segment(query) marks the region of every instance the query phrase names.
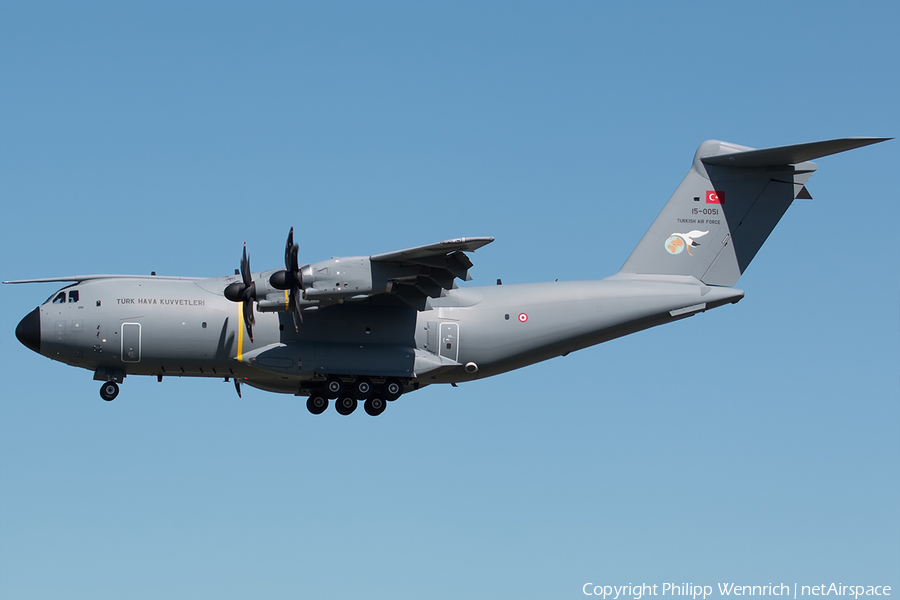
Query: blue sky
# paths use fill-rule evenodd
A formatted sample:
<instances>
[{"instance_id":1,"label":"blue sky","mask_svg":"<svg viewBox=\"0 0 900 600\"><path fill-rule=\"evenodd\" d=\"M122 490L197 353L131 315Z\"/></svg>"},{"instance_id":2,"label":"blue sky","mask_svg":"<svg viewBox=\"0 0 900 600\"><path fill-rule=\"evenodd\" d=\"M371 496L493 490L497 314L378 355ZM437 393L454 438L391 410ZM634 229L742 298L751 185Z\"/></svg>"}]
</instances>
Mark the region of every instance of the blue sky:
<instances>
[{"instance_id":1,"label":"blue sky","mask_svg":"<svg viewBox=\"0 0 900 600\"><path fill-rule=\"evenodd\" d=\"M898 141L820 159L808 186L815 200L795 202L737 286L747 291L741 303L488 380L407 395L380 417L309 414L301 400L245 388L243 401L221 380L128 378L116 402L103 403L90 373L52 362L23 348L12 335L17 321L56 289L54 285L0 286L0 598L576 598L585 584L695 582L892 585L900 591L900 297ZM496 242L473 254L475 284L602 278L617 271L686 172L698 143L710 138L761 147L856 135L893 137L899 134L897 3L603 3L466 2L442 3L0 3L0 196L3 205L2 280L96 272L211 276L232 273L246 239L255 270L279 266L288 227L298 228L301 261L380 252L462 236L495 235Z\"/></svg>"}]
</instances>

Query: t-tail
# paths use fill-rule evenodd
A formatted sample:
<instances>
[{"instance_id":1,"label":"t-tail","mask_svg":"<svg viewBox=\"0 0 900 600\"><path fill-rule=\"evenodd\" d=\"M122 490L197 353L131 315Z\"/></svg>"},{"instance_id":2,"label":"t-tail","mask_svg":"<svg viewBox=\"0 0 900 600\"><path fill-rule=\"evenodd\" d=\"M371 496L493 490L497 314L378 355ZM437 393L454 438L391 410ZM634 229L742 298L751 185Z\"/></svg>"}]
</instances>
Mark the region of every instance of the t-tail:
<instances>
[{"instance_id":1,"label":"t-tail","mask_svg":"<svg viewBox=\"0 0 900 600\"><path fill-rule=\"evenodd\" d=\"M690 275L710 286L734 286L789 206L795 198L810 199L805 184L818 166L810 160L892 139L853 137L762 149L754 149L716 140L704 141L696 151L691 169L623 266L619 273L679 275Z\"/></svg>"}]
</instances>

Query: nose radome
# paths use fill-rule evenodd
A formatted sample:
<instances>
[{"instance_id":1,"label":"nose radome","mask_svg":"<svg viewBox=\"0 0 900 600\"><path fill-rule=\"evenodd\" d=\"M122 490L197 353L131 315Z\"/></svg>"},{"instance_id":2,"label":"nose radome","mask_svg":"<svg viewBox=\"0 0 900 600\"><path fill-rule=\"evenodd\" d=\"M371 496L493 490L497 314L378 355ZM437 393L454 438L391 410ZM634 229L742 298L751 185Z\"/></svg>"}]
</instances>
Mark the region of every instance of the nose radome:
<instances>
[{"instance_id":1,"label":"nose radome","mask_svg":"<svg viewBox=\"0 0 900 600\"><path fill-rule=\"evenodd\" d=\"M40 308L35 308L22 319L18 325L15 332L17 339L28 348L40 354L41 331L40 326Z\"/></svg>"}]
</instances>

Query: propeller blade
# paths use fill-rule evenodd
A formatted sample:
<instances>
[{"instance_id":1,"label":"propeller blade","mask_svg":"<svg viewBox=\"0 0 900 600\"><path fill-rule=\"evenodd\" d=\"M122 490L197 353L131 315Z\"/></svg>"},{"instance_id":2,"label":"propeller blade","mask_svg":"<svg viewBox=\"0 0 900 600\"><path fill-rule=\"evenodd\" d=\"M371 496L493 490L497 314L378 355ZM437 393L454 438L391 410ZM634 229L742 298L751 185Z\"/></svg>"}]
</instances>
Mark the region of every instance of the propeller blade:
<instances>
[{"instance_id":1,"label":"propeller blade","mask_svg":"<svg viewBox=\"0 0 900 600\"><path fill-rule=\"evenodd\" d=\"M302 289L303 287L302 274L299 267L298 260L299 245L294 244L291 248L290 253L290 264L288 268L293 275L296 286Z\"/></svg>"},{"instance_id":2,"label":"propeller blade","mask_svg":"<svg viewBox=\"0 0 900 600\"><path fill-rule=\"evenodd\" d=\"M252 276L245 241L240 266L241 282L235 282L226 287L224 291L226 298L234 302L241 302L249 298L255 298L256 294L255 284L252 280Z\"/></svg>"},{"instance_id":3,"label":"propeller blade","mask_svg":"<svg viewBox=\"0 0 900 600\"><path fill-rule=\"evenodd\" d=\"M269 281L271 285L277 289L284 290L290 290L296 288L303 289L303 284L298 259L299 245L293 243L293 228L292 226L287 239L285 249L285 269L274 273L270 277Z\"/></svg>"},{"instance_id":4,"label":"propeller blade","mask_svg":"<svg viewBox=\"0 0 900 600\"><path fill-rule=\"evenodd\" d=\"M243 252L240 267L241 274L244 285L248 287L251 285L252 281L249 258L247 254L246 242L244 242Z\"/></svg>"},{"instance_id":5,"label":"propeller blade","mask_svg":"<svg viewBox=\"0 0 900 600\"><path fill-rule=\"evenodd\" d=\"M293 243L293 227L291 227L286 243L285 254L285 268L291 276L287 279L296 287L303 288L302 280L298 260L299 245Z\"/></svg>"},{"instance_id":6,"label":"propeller blade","mask_svg":"<svg viewBox=\"0 0 900 600\"><path fill-rule=\"evenodd\" d=\"M234 282L228 285L223 291L225 297L229 300L235 302L241 302L243 306L243 315L244 325L251 343L253 342L252 326L256 323L253 308L253 303L257 298L256 284L252 278L249 259L247 252L246 242L244 242L240 266L241 282Z\"/></svg>"},{"instance_id":7,"label":"propeller blade","mask_svg":"<svg viewBox=\"0 0 900 600\"><path fill-rule=\"evenodd\" d=\"M297 301L297 295L298 291L297 288L292 288L289 293L289 309L292 315L295 331L299 333L298 318L300 323L303 323L303 319L301 310Z\"/></svg>"},{"instance_id":8,"label":"propeller blade","mask_svg":"<svg viewBox=\"0 0 900 600\"><path fill-rule=\"evenodd\" d=\"M298 303L295 301L294 305L294 309L301 323L303 323L302 311ZM301 293L300 288L291 291L298 297Z\"/></svg>"},{"instance_id":9,"label":"propeller blade","mask_svg":"<svg viewBox=\"0 0 900 600\"><path fill-rule=\"evenodd\" d=\"M253 342L252 325L255 324L255 318L253 312L253 303L252 298L246 298L243 302L243 314L245 327L251 343Z\"/></svg>"},{"instance_id":10,"label":"propeller blade","mask_svg":"<svg viewBox=\"0 0 900 600\"><path fill-rule=\"evenodd\" d=\"M299 323L303 323L303 318L299 303L304 288L303 279L298 260L299 245L294 243L294 228L291 227L285 244L285 269L272 274L269 279L270 285L276 289L289 291L288 304L288 309L292 314L292 318L296 331L299 331L298 318Z\"/></svg>"},{"instance_id":11,"label":"propeller blade","mask_svg":"<svg viewBox=\"0 0 900 600\"><path fill-rule=\"evenodd\" d=\"M291 227L288 238L288 246L286 249L286 267L291 273L293 281L293 285L290 291L290 297L293 322L294 320L295 330L300 331L296 320L299 318L300 323L304 323L301 310L298 301L297 301L303 290L303 280L298 261L299 244L293 244L293 227Z\"/></svg>"},{"instance_id":12,"label":"propeller blade","mask_svg":"<svg viewBox=\"0 0 900 600\"><path fill-rule=\"evenodd\" d=\"M285 250L285 267L287 271L293 271L291 259L292 257L292 250L294 248L293 237L293 227L291 227L287 240ZM296 257L296 253L293 256Z\"/></svg>"},{"instance_id":13,"label":"propeller blade","mask_svg":"<svg viewBox=\"0 0 900 600\"><path fill-rule=\"evenodd\" d=\"M239 398L242 398L240 384L239 380L236 378L233 380L234 384L237 394Z\"/></svg>"}]
</instances>

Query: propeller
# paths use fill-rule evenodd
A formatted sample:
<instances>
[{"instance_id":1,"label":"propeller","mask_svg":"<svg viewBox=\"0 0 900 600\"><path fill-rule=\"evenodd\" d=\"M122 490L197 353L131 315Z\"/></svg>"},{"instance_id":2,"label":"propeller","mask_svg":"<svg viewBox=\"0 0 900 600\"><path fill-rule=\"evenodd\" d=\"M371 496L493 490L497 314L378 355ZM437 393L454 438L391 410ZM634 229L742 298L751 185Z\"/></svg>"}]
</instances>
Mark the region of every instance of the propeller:
<instances>
[{"instance_id":1,"label":"propeller","mask_svg":"<svg viewBox=\"0 0 900 600\"><path fill-rule=\"evenodd\" d=\"M303 320L298 301L304 287L302 274L299 267L298 258L299 245L293 243L293 227L291 227L287 240L285 250L285 270L275 272L269 279L270 286L280 290L289 290L289 309L292 314L295 330L298 330L298 316L301 324Z\"/></svg>"},{"instance_id":2,"label":"propeller","mask_svg":"<svg viewBox=\"0 0 900 600\"><path fill-rule=\"evenodd\" d=\"M243 302L243 316L246 329L251 342L253 342L252 325L256 323L253 311L253 301L256 300L256 285L251 276L250 265L245 242L240 267L240 273L243 281L233 283L226 287L224 291L225 297L234 302Z\"/></svg>"}]
</instances>

